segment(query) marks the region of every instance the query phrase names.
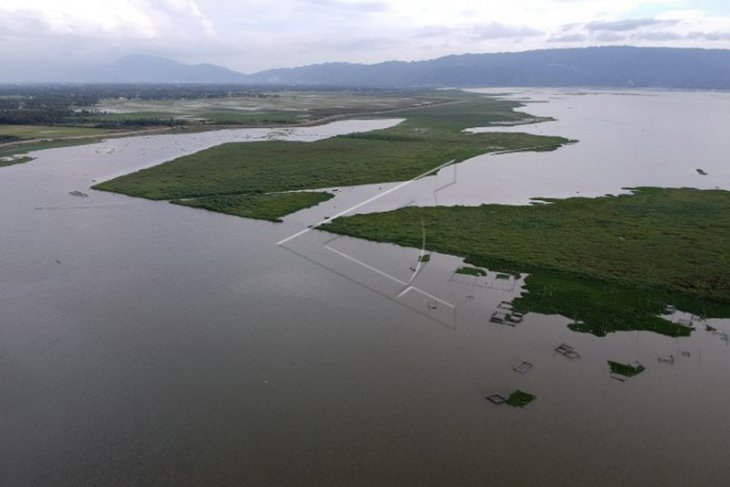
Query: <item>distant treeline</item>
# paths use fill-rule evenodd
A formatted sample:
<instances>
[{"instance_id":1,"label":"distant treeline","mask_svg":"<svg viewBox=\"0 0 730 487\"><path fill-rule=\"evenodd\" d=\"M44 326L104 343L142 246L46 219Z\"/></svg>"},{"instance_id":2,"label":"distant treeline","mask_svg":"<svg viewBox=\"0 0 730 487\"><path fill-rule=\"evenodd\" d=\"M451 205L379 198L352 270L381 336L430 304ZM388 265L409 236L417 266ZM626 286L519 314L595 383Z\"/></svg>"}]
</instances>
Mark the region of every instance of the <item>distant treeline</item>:
<instances>
[{"instance_id":1,"label":"distant treeline","mask_svg":"<svg viewBox=\"0 0 730 487\"><path fill-rule=\"evenodd\" d=\"M0 85L0 124L25 125L84 125L105 128L168 125L178 125L185 122L167 119L133 119L113 120L105 119L102 114L94 109L95 105L105 99L156 100L163 100L193 98L248 97L264 98L277 97L277 93L265 92L249 87L243 87L239 85L207 85L203 84L165 85L100 84L98 85Z\"/></svg>"}]
</instances>

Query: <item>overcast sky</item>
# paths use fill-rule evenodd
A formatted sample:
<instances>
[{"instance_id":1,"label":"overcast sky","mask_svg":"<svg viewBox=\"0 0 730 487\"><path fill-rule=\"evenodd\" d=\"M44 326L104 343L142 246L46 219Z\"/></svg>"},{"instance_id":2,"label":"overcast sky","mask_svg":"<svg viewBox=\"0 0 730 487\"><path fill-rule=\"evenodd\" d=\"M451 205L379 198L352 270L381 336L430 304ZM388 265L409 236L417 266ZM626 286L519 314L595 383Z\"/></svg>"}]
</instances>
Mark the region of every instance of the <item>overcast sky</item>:
<instances>
[{"instance_id":1,"label":"overcast sky","mask_svg":"<svg viewBox=\"0 0 730 487\"><path fill-rule=\"evenodd\" d=\"M388 60L421 60L452 54L598 45L619 45L730 48L730 0L329 0L0 0L0 55L6 67L25 63L39 63L112 61L129 53L161 55L185 62L211 62L247 73L269 68L333 61L346 61L371 63Z\"/></svg>"}]
</instances>

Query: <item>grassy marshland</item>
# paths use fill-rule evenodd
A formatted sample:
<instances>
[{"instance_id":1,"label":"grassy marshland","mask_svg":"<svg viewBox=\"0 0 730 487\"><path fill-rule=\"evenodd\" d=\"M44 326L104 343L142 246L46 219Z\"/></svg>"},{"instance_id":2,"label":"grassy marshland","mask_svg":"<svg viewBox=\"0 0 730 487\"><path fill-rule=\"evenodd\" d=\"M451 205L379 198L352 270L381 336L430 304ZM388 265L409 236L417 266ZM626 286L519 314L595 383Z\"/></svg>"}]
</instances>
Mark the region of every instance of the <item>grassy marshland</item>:
<instances>
[{"instance_id":1,"label":"grassy marshland","mask_svg":"<svg viewBox=\"0 0 730 487\"><path fill-rule=\"evenodd\" d=\"M536 396L526 392L519 390L515 390L517 391L512 392L505 403L514 407L523 407L529 404L535 400Z\"/></svg>"},{"instance_id":2,"label":"grassy marshland","mask_svg":"<svg viewBox=\"0 0 730 487\"><path fill-rule=\"evenodd\" d=\"M261 219L278 223L282 217L290 213L306 208L314 206L324 201L331 199L334 195L324 192L293 192L291 193L249 194L233 195L220 195L184 200L173 200L172 203L185 206L195 207L248 218Z\"/></svg>"},{"instance_id":3,"label":"grassy marshland","mask_svg":"<svg viewBox=\"0 0 730 487\"><path fill-rule=\"evenodd\" d=\"M531 273L526 282L528 292L515 302L515 309L523 312L534 311L549 314L561 314L576 320L571 329L600 335L619 330L649 330L673 336L687 336L691 330L658 317L665 303L672 303L683 310L706 316L730 316L730 196L730 192L714 190L640 188L627 195L549 200L549 204L525 206L485 205L474 207L411 207L389 212L340 218L325 225L322 229L340 234L416 247L422 244L424 224L427 234L426 245L429 250L463 256L468 263L481 267Z\"/></svg>"},{"instance_id":4,"label":"grassy marshland","mask_svg":"<svg viewBox=\"0 0 730 487\"><path fill-rule=\"evenodd\" d=\"M365 133L345 135L310 143L285 141L272 141L224 144L147 169L99 184L94 188L157 200L194 198L278 192L407 180L426 172L450 160L461 161L480 154L502 150L552 150L569 141L560 137L548 137L519 133L467 134L462 129L474 126L483 126L495 122L515 121L532 117L515 111L517 103L465 94L454 96L453 103L400 111L392 115L409 118L397 127ZM215 210L230 213L223 205L216 205ZM236 214L240 214L241 202L237 201ZM253 210L244 216L257 217Z\"/></svg>"},{"instance_id":5,"label":"grassy marshland","mask_svg":"<svg viewBox=\"0 0 730 487\"><path fill-rule=\"evenodd\" d=\"M69 139L65 140L61 139L59 140L48 140L35 142L19 145L14 145L0 148L0 167L23 163L33 160L33 157L26 155L30 152L46 149L82 145L89 144L97 142L102 139Z\"/></svg>"},{"instance_id":6,"label":"grassy marshland","mask_svg":"<svg viewBox=\"0 0 730 487\"><path fill-rule=\"evenodd\" d=\"M356 215L337 219L323 227L326 231L420 248L424 223L426 231L426 247L431 250L465 256L468 262L476 266L520 271L554 271L630 284L639 284L730 300L730 192L717 190L638 188L629 195L549 200L551 204L524 206L486 205L471 207L410 207L385 213Z\"/></svg>"}]
</instances>

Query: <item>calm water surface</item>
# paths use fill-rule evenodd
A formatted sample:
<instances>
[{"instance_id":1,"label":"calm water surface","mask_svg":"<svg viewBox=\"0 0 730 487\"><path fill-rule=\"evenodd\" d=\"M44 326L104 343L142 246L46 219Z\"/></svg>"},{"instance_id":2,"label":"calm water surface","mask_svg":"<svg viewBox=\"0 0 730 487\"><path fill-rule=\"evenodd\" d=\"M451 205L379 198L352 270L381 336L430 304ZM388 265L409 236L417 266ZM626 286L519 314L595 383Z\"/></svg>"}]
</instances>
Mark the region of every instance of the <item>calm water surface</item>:
<instances>
[{"instance_id":1,"label":"calm water surface","mask_svg":"<svg viewBox=\"0 0 730 487\"><path fill-rule=\"evenodd\" d=\"M89 185L225 141L273 137L306 140L393 125L397 120L343 122L292 131L245 130L119 139L93 145L39 152L37 161L0 170L0 485L545 485L720 485L730 476L726 453L730 445L730 348L720 335L697 330L690 338L675 339L644 332L615 333L604 338L570 332L565 317L530 314L515 328L488 323L499 302L519 296L523 282L454 276L461 259L437 254L413 277L419 251L311 232L289 239L307 226L397 186L393 183L341 189L335 199L272 224L90 190ZM599 195L638 185L685 186L730 189L729 153L730 95L709 93L586 93L523 90L512 96L529 99L528 112L557 117L557 121L517 129L565 136L582 141L554 152L481 156L404 187L354 211L374 211L412 204L526 203L533 196ZM484 395L518 388L537 394L538 400L523 410L488 404ZM648 369L625 384L609 378L606 360L641 361ZM562 341L577 347L583 358L571 362L553 351ZM523 376L510 369L523 359L536 366ZM730 320L711 320L720 331L730 332ZM672 353L675 364L658 363L657 356ZM88 192L88 199L68 195L74 189Z\"/></svg>"}]
</instances>

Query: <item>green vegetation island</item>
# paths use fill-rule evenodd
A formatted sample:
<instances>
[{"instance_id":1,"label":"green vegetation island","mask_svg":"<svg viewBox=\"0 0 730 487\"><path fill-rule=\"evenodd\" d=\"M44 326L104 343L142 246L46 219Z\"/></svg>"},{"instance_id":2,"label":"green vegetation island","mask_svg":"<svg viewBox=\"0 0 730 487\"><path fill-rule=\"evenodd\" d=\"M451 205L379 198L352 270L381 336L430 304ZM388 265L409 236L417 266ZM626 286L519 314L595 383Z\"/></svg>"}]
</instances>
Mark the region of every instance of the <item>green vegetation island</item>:
<instances>
[{"instance_id":1,"label":"green vegetation island","mask_svg":"<svg viewBox=\"0 0 730 487\"><path fill-rule=\"evenodd\" d=\"M311 126L356 116L365 116L413 107L449 103L453 97L432 91L394 90L339 90L310 88L296 91L283 87L243 87L238 85L200 84L172 84L114 85L0 85L0 167L31 161L28 152L49 148L92 143L108 138L168 132L217 130L222 128Z\"/></svg>"},{"instance_id":2,"label":"green vegetation island","mask_svg":"<svg viewBox=\"0 0 730 487\"><path fill-rule=\"evenodd\" d=\"M405 121L392 128L339 136L314 142L274 141L227 143L96 185L94 189L114 192L156 200L170 200L175 203L246 217L277 221L287 214L309 207L325 199L324 195L294 198L286 192L408 180L432 170L450 161L456 163L478 155L499 151L538 150L553 150L571 141L561 137L538 136L524 133L465 133L464 129L491 124L533 122L536 118L516 110L520 103L459 92L439 93L442 102L435 104L426 102L418 107L388 112L391 117L405 117ZM252 196L266 194L267 209L258 212L260 200Z\"/></svg>"},{"instance_id":3,"label":"green vegetation island","mask_svg":"<svg viewBox=\"0 0 730 487\"><path fill-rule=\"evenodd\" d=\"M46 149L57 148L89 144L102 140L101 138L91 137L82 140L78 139L33 140L19 144L11 144L4 147L0 145L0 167L8 166L25 163L34 159L27 153Z\"/></svg>"},{"instance_id":4,"label":"green vegetation island","mask_svg":"<svg viewBox=\"0 0 730 487\"><path fill-rule=\"evenodd\" d=\"M426 230L426 250L461 256L468 265L455 271L473 279L483 279L489 270L499 277L528 273L523 294L512 303L516 313L558 314L571 319L570 329L599 336L618 331L646 330L673 337L690 336L693 327L661 316L668 305L696 315L697 319L730 316L730 252L726 251L730 230L730 193L718 190L635 188L628 194L595 198L537 199L529 206L485 205L470 207L409 207L389 212L342 217L319 227L332 233L420 248ZM518 111L521 103L455 91L444 91L418 105L388 113L406 120L393 128L340 136L315 142L268 141L224 144L96 185L96 189L179 204L239 216L276 222L285 216L333 197L316 189L408 180L447 162L456 163L481 154L500 151L553 150L573 141L560 137L537 136L525 133L465 133L469 127L535 122L536 118Z\"/></svg>"},{"instance_id":5,"label":"green vegetation island","mask_svg":"<svg viewBox=\"0 0 730 487\"><path fill-rule=\"evenodd\" d=\"M516 390L510 394L505 403L513 407L525 407L536 399L535 395L520 390Z\"/></svg>"},{"instance_id":6,"label":"green vegetation island","mask_svg":"<svg viewBox=\"0 0 730 487\"><path fill-rule=\"evenodd\" d=\"M527 271L526 292L514 302L514 311L561 315L574 319L571 329L601 336L620 330L648 330L671 336L689 336L691 328L659 316L668 304L701 317L730 317L730 254L727 243L730 238L730 192L718 190L635 188L628 194L593 198L543 199L526 206L495 205L440 207L409 207L389 212L342 217L319 227L332 233L420 248L425 227L427 250L461 256L472 266L511 273ZM462 267L455 272L479 276L474 268Z\"/></svg>"},{"instance_id":7,"label":"green vegetation island","mask_svg":"<svg viewBox=\"0 0 730 487\"><path fill-rule=\"evenodd\" d=\"M618 362L612 361L608 361L609 367L612 374L615 374L626 378L630 378L640 374L645 370L644 366L638 363L634 365L630 364L626 364Z\"/></svg>"}]
</instances>

